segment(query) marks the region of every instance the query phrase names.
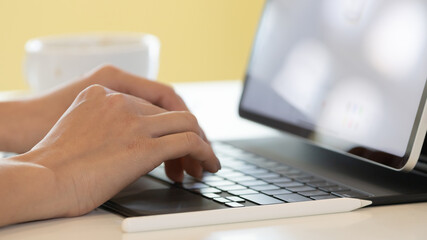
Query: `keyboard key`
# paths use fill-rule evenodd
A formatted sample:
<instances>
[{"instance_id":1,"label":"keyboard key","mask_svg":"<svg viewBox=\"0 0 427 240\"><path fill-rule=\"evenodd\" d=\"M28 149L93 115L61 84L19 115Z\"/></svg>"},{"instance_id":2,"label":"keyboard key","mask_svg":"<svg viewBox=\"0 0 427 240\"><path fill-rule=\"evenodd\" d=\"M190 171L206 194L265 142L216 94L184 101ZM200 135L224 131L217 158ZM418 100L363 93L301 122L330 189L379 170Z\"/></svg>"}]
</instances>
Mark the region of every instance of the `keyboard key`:
<instances>
[{"instance_id":1,"label":"keyboard key","mask_svg":"<svg viewBox=\"0 0 427 240\"><path fill-rule=\"evenodd\" d=\"M295 202L308 201L312 200L312 199L302 196L298 194L282 194L280 195L274 195L274 197L278 198L287 202Z\"/></svg>"},{"instance_id":2,"label":"keyboard key","mask_svg":"<svg viewBox=\"0 0 427 240\"><path fill-rule=\"evenodd\" d=\"M241 149L236 148L232 148L234 149L227 150L227 154L230 155L235 158L240 159L245 159L254 157L255 155L251 153L245 151Z\"/></svg>"},{"instance_id":3,"label":"keyboard key","mask_svg":"<svg viewBox=\"0 0 427 240\"><path fill-rule=\"evenodd\" d=\"M266 161L261 164L259 166L263 168L274 168L279 165L280 165L280 163L276 161Z\"/></svg>"},{"instance_id":4,"label":"keyboard key","mask_svg":"<svg viewBox=\"0 0 427 240\"><path fill-rule=\"evenodd\" d=\"M311 176L309 177L299 177L294 179L298 181L300 182L305 183L321 182L324 180L317 178Z\"/></svg>"},{"instance_id":5,"label":"keyboard key","mask_svg":"<svg viewBox=\"0 0 427 240\"><path fill-rule=\"evenodd\" d=\"M262 191L262 193L269 195L273 195L286 194L293 193L289 191L284 189L276 189L278 190L274 190Z\"/></svg>"},{"instance_id":6,"label":"keyboard key","mask_svg":"<svg viewBox=\"0 0 427 240\"><path fill-rule=\"evenodd\" d=\"M286 173L288 174L292 174L301 176L305 174L306 173L304 173L299 170L295 169L291 169Z\"/></svg>"},{"instance_id":7,"label":"keyboard key","mask_svg":"<svg viewBox=\"0 0 427 240\"><path fill-rule=\"evenodd\" d=\"M329 182L323 181L319 182L311 182L307 184L313 187L322 187L331 186L335 186L337 185Z\"/></svg>"},{"instance_id":8,"label":"keyboard key","mask_svg":"<svg viewBox=\"0 0 427 240\"><path fill-rule=\"evenodd\" d=\"M216 175L226 178L227 178L233 177L244 176L244 174L240 172L234 171L229 171L225 172L217 172Z\"/></svg>"},{"instance_id":9,"label":"keyboard key","mask_svg":"<svg viewBox=\"0 0 427 240\"><path fill-rule=\"evenodd\" d=\"M234 185L235 183L230 181L224 180L223 181L219 181L205 182L208 184L215 187L219 186Z\"/></svg>"},{"instance_id":10,"label":"keyboard key","mask_svg":"<svg viewBox=\"0 0 427 240\"><path fill-rule=\"evenodd\" d=\"M221 193L222 191L216 188L208 187L206 188L194 189L191 191L203 194L206 193Z\"/></svg>"},{"instance_id":11,"label":"keyboard key","mask_svg":"<svg viewBox=\"0 0 427 240\"><path fill-rule=\"evenodd\" d=\"M258 192L251 189L247 189L243 190L238 190L228 191L230 194L235 195L242 196L240 195L250 194L254 194L258 193Z\"/></svg>"},{"instance_id":12,"label":"keyboard key","mask_svg":"<svg viewBox=\"0 0 427 240\"><path fill-rule=\"evenodd\" d=\"M253 169L257 168L257 166L247 163L246 164L238 167L237 169L240 171L245 172L243 171Z\"/></svg>"},{"instance_id":13,"label":"keyboard key","mask_svg":"<svg viewBox=\"0 0 427 240\"><path fill-rule=\"evenodd\" d=\"M302 192L298 192L299 194L307 197L319 196L324 195L330 195L326 192L324 192L319 190L316 190L312 191L308 191Z\"/></svg>"},{"instance_id":14,"label":"keyboard key","mask_svg":"<svg viewBox=\"0 0 427 240\"><path fill-rule=\"evenodd\" d=\"M319 188L324 191L330 192L334 192L347 191L351 189L349 189L344 187L338 186L327 186Z\"/></svg>"},{"instance_id":15,"label":"keyboard key","mask_svg":"<svg viewBox=\"0 0 427 240\"><path fill-rule=\"evenodd\" d=\"M222 197L218 197L220 198L213 198L214 201L221 203L226 203L231 201L227 199Z\"/></svg>"},{"instance_id":16,"label":"keyboard key","mask_svg":"<svg viewBox=\"0 0 427 240\"><path fill-rule=\"evenodd\" d=\"M234 172L234 170L230 168L224 167L223 167L215 174L221 173Z\"/></svg>"},{"instance_id":17,"label":"keyboard key","mask_svg":"<svg viewBox=\"0 0 427 240\"><path fill-rule=\"evenodd\" d=\"M208 176L212 176L215 174L210 172L204 171L203 173L203 177Z\"/></svg>"},{"instance_id":18,"label":"keyboard key","mask_svg":"<svg viewBox=\"0 0 427 240\"><path fill-rule=\"evenodd\" d=\"M217 194L213 193L206 193L201 195L203 195L203 196L207 198L212 198L210 199L215 198L220 198L221 196Z\"/></svg>"},{"instance_id":19,"label":"keyboard key","mask_svg":"<svg viewBox=\"0 0 427 240\"><path fill-rule=\"evenodd\" d=\"M291 187L295 187L304 186L304 184L298 182L292 181L294 182L288 182L276 183L274 184L280 187L284 187L286 188Z\"/></svg>"},{"instance_id":20,"label":"keyboard key","mask_svg":"<svg viewBox=\"0 0 427 240\"><path fill-rule=\"evenodd\" d=\"M348 191L332 192L332 194L342 197L355 198L361 198L368 197L370 196L359 192L358 192L350 190Z\"/></svg>"},{"instance_id":21,"label":"keyboard key","mask_svg":"<svg viewBox=\"0 0 427 240\"><path fill-rule=\"evenodd\" d=\"M204 176L201 180L204 182L221 181L225 179L224 178L217 176L212 175L210 176Z\"/></svg>"},{"instance_id":22,"label":"keyboard key","mask_svg":"<svg viewBox=\"0 0 427 240\"><path fill-rule=\"evenodd\" d=\"M283 203L283 201L277 199L260 193L258 194L242 195L241 197L249 201L253 202L257 204L262 205L274 204Z\"/></svg>"},{"instance_id":23,"label":"keyboard key","mask_svg":"<svg viewBox=\"0 0 427 240\"><path fill-rule=\"evenodd\" d=\"M311 181L310 180L312 179L312 177L308 177L304 176L302 177L297 177L293 179L295 180L303 183L307 183Z\"/></svg>"},{"instance_id":24,"label":"keyboard key","mask_svg":"<svg viewBox=\"0 0 427 240\"><path fill-rule=\"evenodd\" d=\"M280 188L274 185L270 184L271 185L266 185L254 186L250 187L255 190L260 191L273 190L280 189Z\"/></svg>"},{"instance_id":25,"label":"keyboard key","mask_svg":"<svg viewBox=\"0 0 427 240\"><path fill-rule=\"evenodd\" d=\"M274 170L277 171L283 171L291 169L290 167L283 164L280 165L275 167Z\"/></svg>"},{"instance_id":26,"label":"keyboard key","mask_svg":"<svg viewBox=\"0 0 427 240\"><path fill-rule=\"evenodd\" d=\"M257 156L253 156L246 159L246 160L250 162L254 163L258 165L262 164L267 161L268 161L268 160L262 157Z\"/></svg>"},{"instance_id":27,"label":"keyboard key","mask_svg":"<svg viewBox=\"0 0 427 240\"><path fill-rule=\"evenodd\" d=\"M297 170L298 171L292 171L286 175L290 176L288 175L293 175L294 180L302 179L313 178L315 177L311 175Z\"/></svg>"},{"instance_id":28,"label":"keyboard key","mask_svg":"<svg viewBox=\"0 0 427 240\"><path fill-rule=\"evenodd\" d=\"M293 181L289 178L284 177L280 177L278 178L266 179L265 181L269 182L270 183L278 183L287 182L291 182Z\"/></svg>"},{"instance_id":29,"label":"keyboard key","mask_svg":"<svg viewBox=\"0 0 427 240\"><path fill-rule=\"evenodd\" d=\"M294 192L298 192L311 191L315 191L316 189L312 187L308 186L300 186L298 187L291 187L285 188L288 190Z\"/></svg>"},{"instance_id":30,"label":"keyboard key","mask_svg":"<svg viewBox=\"0 0 427 240\"><path fill-rule=\"evenodd\" d=\"M315 200L319 200L328 199L338 198L337 196L331 195L323 195L321 196L312 196L311 198Z\"/></svg>"},{"instance_id":31,"label":"keyboard key","mask_svg":"<svg viewBox=\"0 0 427 240\"><path fill-rule=\"evenodd\" d=\"M248 188L240 185L234 184L236 185L217 186L217 188L218 188L222 190L223 191L239 190L247 189Z\"/></svg>"},{"instance_id":32,"label":"keyboard key","mask_svg":"<svg viewBox=\"0 0 427 240\"><path fill-rule=\"evenodd\" d=\"M256 186L269 184L265 182L260 180L256 180L254 181L243 181L238 184L240 184L246 186Z\"/></svg>"},{"instance_id":33,"label":"keyboard key","mask_svg":"<svg viewBox=\"0 0 427 240\"><path fill-rule=\"evenodd\" d=\"M192 183L197 182L199 181L195 178L188 175L184 175L184 177L182 181L183 185L185 183Z\"/></svg>"},{"instance_id":34,"label":"keyboard key","mask_svg":"<svg viewBox=\"0 0 427 240\"><path fill-rule=\"evenodd\" d=\"M227 161L221 160L221 164L228 167L235 168L237 168L235 169L242 167L240 166L244 167L247 163L243 161L235 160L231 160Z\"/></svg>"},{"instance_id":35,"label":"keyboard key","mask_svg":"<svg viewBox=\"0 0 427 240\"><path fill-rule=\"evenodd\" d=\"M237 207L244 207L244 205L236 202L228 202L224 204L227 206L232 207L234 208Z\"/></svg>"},{"instance_id":36,"label":"keyboard key","mask_svg":"<svg viewBox=\"0 0 427 240\"><path fill-rule=\"evenodd\" d=\"M202 183L198 182L193 182L195 183L186 183L182 184L182 187L186 189L197 189L204 188L208 187L208 186Z\"/></svg>"},{"instance_id":37,"label":"keyboard key","mask_svg":"<svg viewBox=\"0 0 427 240\"><path fill-rule=\"evenodd\" d=\"M250 175L265 173L268 173L268 170L260 168L255 168L257 169L253 169L245 170L244 173Z\"/></svg>"},{"instance_id":38,"label":"keyboard key","mask_svg":"<svg viewBox=\"0 0 427 240\"><path fill-rule=\"evenodd\" d=\"M242 198L234 196L230 196L232 197L225 197L228 199L234 202L244 202L246 201Z\"/></svg>"},{"instance_id":39,"label":"keyboard key","mask_svg":"<svg viewBox=\"0 0 427 240\"><path fill-rule=\"evenodd\" d=\"M264 180L267 179L271 179L280 177L280 175L276 173L270 172L266 172L268 173L264 173L252 174L252 176L253 176L260 179Z\"/></svg>"},{"instance_id":40,"label":"keyboard key","mask_svg":"<svg viewBox=\"0 0 427 240\"><path fill-rule=\"evenodd\" d=\"M295 169L289 168L290 169L282 170L275 170L275 172L286 176L290 175L294 175L297 176L301 174L304 174L300 171Z\"/></svg>"},{"instance_id":41,"label":"keyboard key","mask_svg":"<svg viewBox=\"0 0 427 240\"><path fill-rule=\"evenodd\" d=\"M226 178L235 182L250 181L256 180L257 179L251 176L246 175L242 176L232 177Z\"/></svg>"}]
</instances>

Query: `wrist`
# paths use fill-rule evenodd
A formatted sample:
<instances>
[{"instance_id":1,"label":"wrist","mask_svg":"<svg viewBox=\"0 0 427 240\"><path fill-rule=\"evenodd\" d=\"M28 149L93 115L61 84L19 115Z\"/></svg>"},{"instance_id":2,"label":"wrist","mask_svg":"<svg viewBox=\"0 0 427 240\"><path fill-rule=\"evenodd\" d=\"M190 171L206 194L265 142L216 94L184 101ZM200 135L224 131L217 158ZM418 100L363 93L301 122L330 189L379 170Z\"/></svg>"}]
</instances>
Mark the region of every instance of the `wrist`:
<instances>
[{"instance_id":1,"label":"wrist","mask_svg":"<svg viewBox=\"0 0 427 240\"><path fill-rule=\"evenodd\" d=\"M10 179L10 181L4 181L0 182L0 191L3 202L0 207L3 216L9 217L5 218L0 217L0 225L4 225L22 222L52 218L57 217L66 216L66 206L62 204L60 192L56 182L56 176L52 170L38 163L44 155L37 151L33 152L32 151L25 154L20 155L7 159L0 159L2 167L0 171L3 179Z\"/></svg>"}]
</instances>

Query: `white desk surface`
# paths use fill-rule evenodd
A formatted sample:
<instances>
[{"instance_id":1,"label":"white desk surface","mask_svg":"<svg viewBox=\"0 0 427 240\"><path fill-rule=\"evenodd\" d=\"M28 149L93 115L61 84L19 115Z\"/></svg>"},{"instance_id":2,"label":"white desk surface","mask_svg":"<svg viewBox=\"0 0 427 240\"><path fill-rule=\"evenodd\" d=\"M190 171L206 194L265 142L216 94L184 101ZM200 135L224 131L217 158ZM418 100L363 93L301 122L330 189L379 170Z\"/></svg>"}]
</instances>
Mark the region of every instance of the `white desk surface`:
<instances>
[{"instance_id":1,"label":"white desk surface","mask_svg":"<svg viewBox=\"0 0 427 240\"><path fill-rule=\"evenodd\" d=\"M147 232L130 234L121 232L120 225L123 218L105 211L98 209L82 217L41 221L14 225L0 228L0 239L41 239L45 240L56 239L100 239L104 240L131 239L184 239L227 240L242 239L246 240L261 239L269 240L284 239L427 239L427 231L423 228L427 223L427 203L415 203L390 206L372 207L358 210L353 212L306 217L210 226ZM201 124L211 139L228 139L277 135L277 132L239 118L237 114L237 106L242 83L236 81L222 81L218 82L181 84L176 84L176 88L186 101L191 109L198 117Z\"/></svg>"}]
</instances>

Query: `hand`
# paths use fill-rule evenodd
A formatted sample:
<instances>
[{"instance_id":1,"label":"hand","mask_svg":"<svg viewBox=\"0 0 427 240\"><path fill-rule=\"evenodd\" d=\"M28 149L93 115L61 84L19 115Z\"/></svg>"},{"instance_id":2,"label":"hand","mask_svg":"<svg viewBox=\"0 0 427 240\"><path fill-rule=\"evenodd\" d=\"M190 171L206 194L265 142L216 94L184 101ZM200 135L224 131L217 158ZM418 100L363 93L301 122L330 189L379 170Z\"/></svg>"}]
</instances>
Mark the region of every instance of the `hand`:
<instances>
[{"instance_id":1,"label":"hand","mask_svg":"<svg viewBox=\"0 0 427 240\"><path fill-rule=\"evenodd\" d=\"M208 143L204 139L196 119L192 114L186 111L168 111L140 98L116 92L99 85L93 85L81 92L72 104L50 131L31 151L15 158L16 161L29 162L50 170L54 176L56 193L46 197L44 201L53 201L57 204L47 204L47 206L60 205L56 210L48 209L38 209L33 211L52 212L48 217L67 216L75 216L87 213L112 197L119 191L142 175L146 174L163 162L173 159L188 157L196 161L207 171L214 172L220 168L219 162ZM40 219L37 215L25 219Z\"/></svg>"},{"instance_id":2,"label":"hand","mask_svg":"<svg viewBox=\"0 0 427 240\"><path fill-rule=\"evenodd\" d=\"M188 111L187 107L181 98L176 94L172 88L157 82L150 81L124 72L112 66L107 65L97 69L77 81L67 84L35 98L23 101L19 105L25 106L21 109L14 106L10 113L3 116L10 116L6 123L12 123L15 125L4 129L9 131L4 138L8 147L0 150L23 153L29 150L43 138L73 101L80 91L93 84L99 84L115 91L134 96L147 101L166 110L179 111ZM190 158L181 158L174 161L169 161L165 163L166 174L173 180L178 182L182 180L184 170L191 175L196 177L200 177L203 169L198 162ZM201 138L208 142L202 130L200 130Z\"/></svg>"}]
</instances>

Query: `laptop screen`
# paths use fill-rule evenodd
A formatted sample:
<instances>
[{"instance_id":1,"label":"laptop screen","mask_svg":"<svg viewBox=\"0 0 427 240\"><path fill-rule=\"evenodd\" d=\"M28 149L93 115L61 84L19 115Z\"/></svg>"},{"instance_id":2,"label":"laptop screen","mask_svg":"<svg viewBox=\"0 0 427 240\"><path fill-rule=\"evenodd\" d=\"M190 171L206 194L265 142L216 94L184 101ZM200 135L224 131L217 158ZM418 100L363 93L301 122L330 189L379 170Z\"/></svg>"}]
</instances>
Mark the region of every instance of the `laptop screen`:
<instances>
[{"instance_id":1,"label":"laptop screen","mask_svg":"<svg viewBox=\"0 0 427 240\"><path fill-rule=\"evenodd\" d=\"M241 100L240 111L242 116L309 139L319 144L338 151L344 152L394 168L401 168L406 162L413 140L415 132L426 97L424 92L427 75L427 0L268 0L266 4L258 31L246 77L245 89Z\"/></svg>"}]
</instances>

